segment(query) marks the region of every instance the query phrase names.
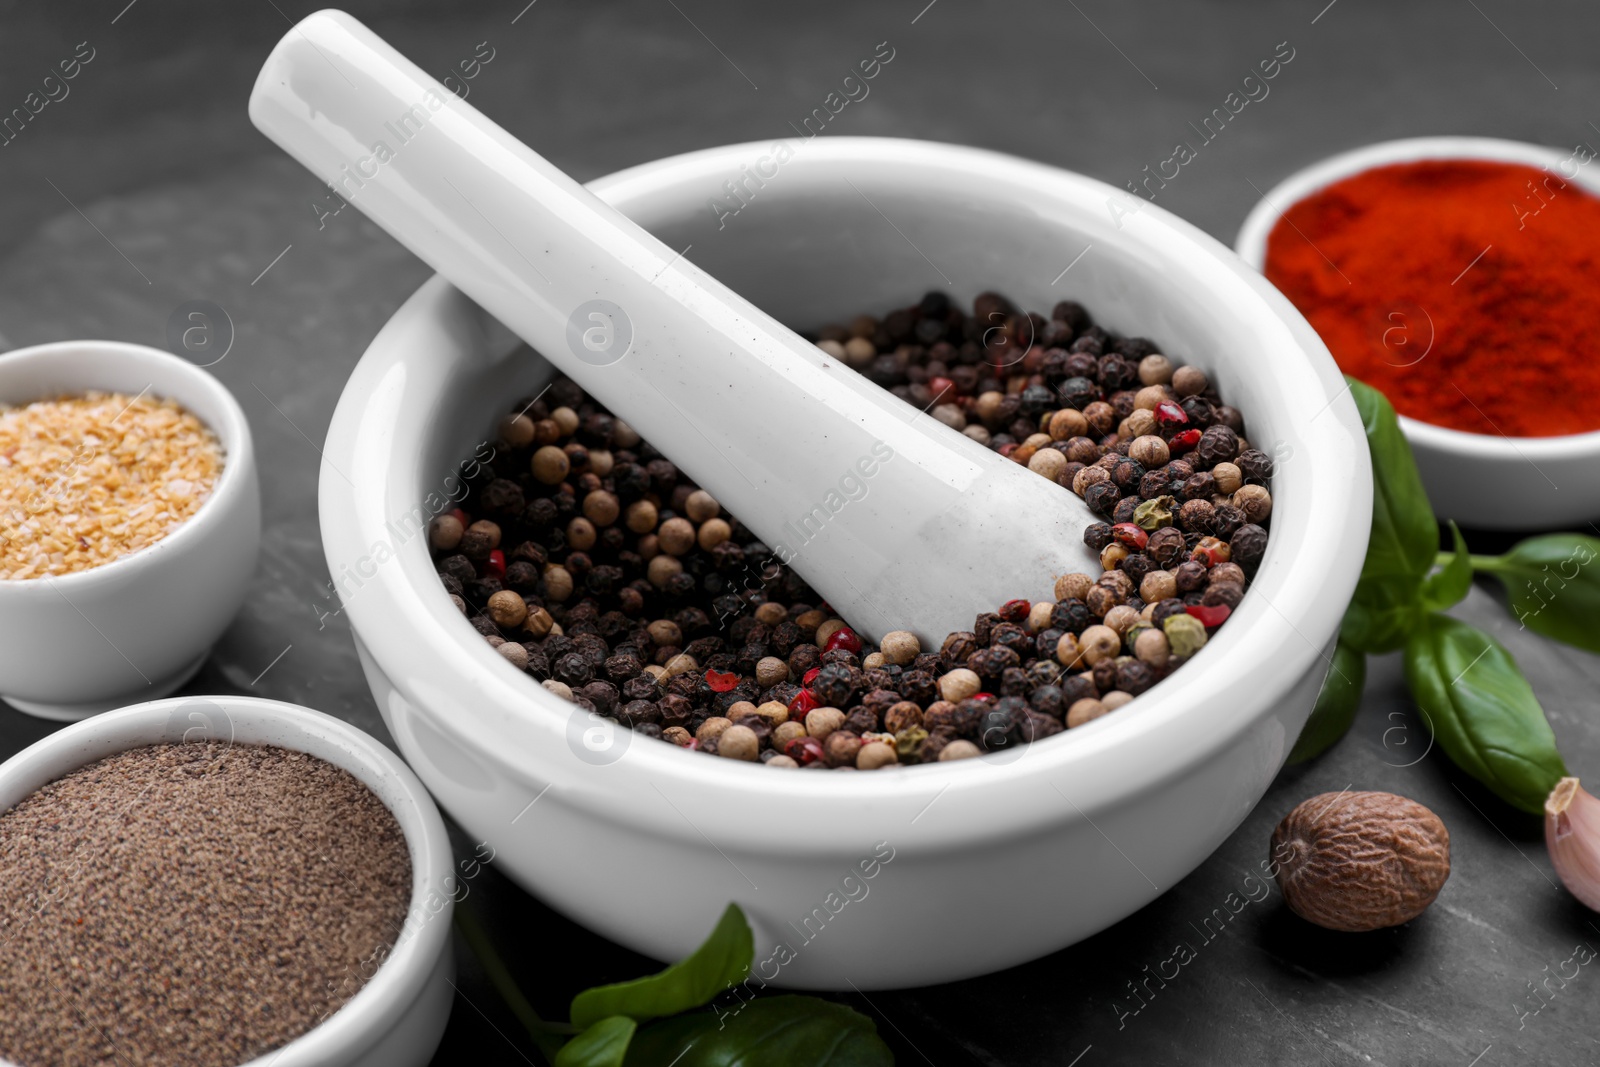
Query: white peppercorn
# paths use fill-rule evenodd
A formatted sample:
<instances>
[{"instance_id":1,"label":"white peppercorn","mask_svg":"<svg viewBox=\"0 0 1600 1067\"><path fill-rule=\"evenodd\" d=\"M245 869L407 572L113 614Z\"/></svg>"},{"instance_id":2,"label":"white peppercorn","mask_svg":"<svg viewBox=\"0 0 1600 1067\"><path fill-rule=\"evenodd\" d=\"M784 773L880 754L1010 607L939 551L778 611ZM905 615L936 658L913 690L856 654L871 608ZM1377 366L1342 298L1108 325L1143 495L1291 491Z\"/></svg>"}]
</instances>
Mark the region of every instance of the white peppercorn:
<instances>
[{"instance_id":1,"label":"white peppercorn","mask_svg":"<svg viewBox=\"0 0 1600 1067\"><path fill-rule=\"evenodd\" d=\"M973 742L963 739L957 739L946 745L940 752L938 758L940 762L971 758L981 755L981 749Z\"/></svg>"},{"instance_id":2,"label":"white peppercorn","mask_svg":"<svg viewBox=\"0 0 1600 1067\"><path fill-rule=\"evenodd\" d=\"M823 741L833 732L843 727L845 716L840 709L832 707L821 707L811 710L805 717L805 730L808 735Z\"/></svg>"},{"instance_id":3,"label":"white peppercorn","mask_svg":"<svg viewBox=\"0 0 1600 1067\"><path fill-rule=\"evenodd\" d=\"M464 526L454 514L443 514L436 517L431 521L429 531L429 543L432 548L440 552L452 552L459 546L464 532Z\"/></svg>"},{"instance_id":4,"label":"white peppercorn","mask_svg":"<svg viewBox=\"0 0 1600 1067\"><path fill-rule=\"evenodd\" d=\"M718 755L728 758L754 762L758 758L761 746L759 737L751 728L741 725L731 725L722 731L718 737Z\"/></svg>"},{"instance_id":5,"label":"white peppercorn","mask_svg":"<svg viewBox=\"0 0 1600 1067\"><path fill-rule=\"evenodd\" d=\"M1146 385L1164 384L1170 381L1173 375L1173 366L1171 362L1166 356L1159 354L1151 354L1144 357L1138 365L1138 374L1140 381Z\"/></svg>"},{"instance_id":6,"label":"white peppercorn","mask_svg":"<svg viewBox=\"0 0 1600 1067\"><path fill-rule=\"evenodd\" d=\"M1091 698L1083 698L1073 703L1069 709L1066 718L1066 725L1070 728L1080 726L1105 714L1108 710L1101 701Z\"/></svg>"},{"instance_id":7,"label":"white peppercorn","mask_svg":"<svg viewBox=\"0 0 1600 1067\"><path fill-rule=\"evenodd\" d=\"M922 650L919 639L910 631L898 630L884 634L880 642L880 650L887 661L901 667L911 663Z\"/></svg>"},{"instance_id":8,"label":"white peppercorn","mask_svg":"<svg viewBox=\"0 0 1600 1067\"><path fill-rule=\"evenodd\" d=\"M898 762L896 752L893 746L880 740L862 745L856 756L856 767L862 770L872 770Z\"/></svg>"},{"instance_id":9,"label":"white peppercorn","mask_svg":"<svg viewBox=\"0 0 1600 1067\"><path fill-rule=\"evenodd\" d=\"M942 699L954 704L973 696L981 690L981 678L972 670L965 668L957 668L945 674L938 679L937 685Z\"/></svg>"},{"instance_id":10,"label":"white peppercorn","mask_svg":"<svg viewBox=\"0 0 1600 1067\"><path fill-rule=\"evenodd\" d=\"M755 672L756 682L763 689L768 689L783 682L787 681L789 674L788 666L786 661L777 657L767 656L758 661Z\"/></svg>"}]
</instances>

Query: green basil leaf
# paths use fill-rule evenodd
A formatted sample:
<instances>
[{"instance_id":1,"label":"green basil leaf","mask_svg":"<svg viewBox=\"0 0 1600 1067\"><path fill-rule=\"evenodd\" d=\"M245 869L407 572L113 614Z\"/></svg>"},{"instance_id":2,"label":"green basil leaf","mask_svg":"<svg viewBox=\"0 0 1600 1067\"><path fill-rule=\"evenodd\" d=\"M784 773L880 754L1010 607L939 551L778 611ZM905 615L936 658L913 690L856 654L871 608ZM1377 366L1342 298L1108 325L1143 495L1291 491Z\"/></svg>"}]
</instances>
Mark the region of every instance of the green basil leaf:
<instances>
[{"instance_id":1,"label":"green basil leaf","mask_svg":"<svg viewBox=\"0 0 1600 1067\"><path fill-rule=\"evenodd\" d=\"M628 1053L627 1067L772 1067L892 1067L893 1055L879 1036L871 1020L843 1005L813 997L788 995L755 999L725 1013L697 1012L657 1022L640 1029Z\"/></svg>"},{"instance_id":2,"label":"green basil leaf","mask_svg":"<svg viewBox=\"0 0 1600 1067\"><path fill-rule=\"evenodd\" d=\"M561 1048L554 1061L554 1067L622 1067L637 1025L633 1019L622 1016L612 1016L600 1020L574 1037Z\"/></svg>"},{"instance_id":3,"label":"green basil leaf","mask_svg":"<svg viewBox=\"0 0 1600 1067\"><path fill-rule=\"evenodd\" d=\"M1600 538L1570 533L1539 536L1522 541L1503 557L1478 561L1478 566L1501 580L1506 588L1511 608L1523 626L1548 637L1592 651L1600 652L1600 567L1590 565L1600 558Z\"/></svg>"},{"instance_id":4,"label":"green basil leaf","mask_svg":"<svg viewBox=\"0 0 1600 1067\"><path fill-rule=\"evenodd\" d=\"M1383 395L1357 379L1346 377L1363 422L1371 456L1374 487L1372 522L1367 552L1358 585L1341 631L1341 638L1363 652L1387 652L1401 647L1414 622L1418 596L1424 579L1432 567L1438 550L1438 530L1409 445L1400 430L1394 410Z\"/></svg>"},{"instance_id":5,"label":"green basil leaf","mask_svg":"<svg viewBox=\"0 0 1600 1067\"><path fill-rule=\"evenodd\" d=\"M1470 590L1473 571L1472 559L1460 530L1452 519L1450 525L1454 546L1454 554L1446 566L1429 577L1424 584L1421 593L1422 603L1427 610L1442 611L1460 602Z\"/></svg>"},{"instance_id":6,"label":"green basil leaf","mask_svg":"<svg viewBox=\"0 0 1600 1067\"><path fill-rule=\"evenodd\" d=\"M740 907L731 903L706 941L688 957L657 974L627 982L597 987L579 993L571 1003L572 1024L583 1029L608 1016L624 1015L641 1022L658 1017L673 1015L706 1004L731 985L744 980L754 955L753 935Z\"/></svg>"},{"instance_id":7,"label":"green basil leaf","mask_svg":"<svg viewBox=\"0 0 1600 1067\"><path fill-rule=\"evenodd\" d=\"M1336 645L1329 670L1312 712L1288 756L1287 763L1292 764L1303 762L1320 754L1343 736L1353 723L1363 690L1366 671L1366 656L1342 641Z\"/></svg>"},{"instance_id":8,"label":"green basil leaf","mask_svg":"<svg viewBox=\"0 0 1600 1067\"><path fill-rule=\"evenodd\" d=\"M1548 794L1566 771L1549 724L1530 686L1509 653L1489 635L1448 616L1433 614L1421 617L1405 648L1405 669L1408 685L1439 745L1454 763L1516 808L1540 814Z\"/></svg>"}]
</instances>

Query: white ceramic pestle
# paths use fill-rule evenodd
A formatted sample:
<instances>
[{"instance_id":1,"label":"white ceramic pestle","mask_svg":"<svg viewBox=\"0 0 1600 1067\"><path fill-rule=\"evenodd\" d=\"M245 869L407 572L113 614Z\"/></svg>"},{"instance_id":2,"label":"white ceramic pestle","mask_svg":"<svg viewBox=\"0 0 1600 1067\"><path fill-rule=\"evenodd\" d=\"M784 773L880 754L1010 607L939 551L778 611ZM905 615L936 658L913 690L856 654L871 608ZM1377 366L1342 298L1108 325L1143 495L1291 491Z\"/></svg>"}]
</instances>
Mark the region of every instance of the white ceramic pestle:
<instances>
[{"instance_id":1,"label":"white ceramic pestle","mask_svg":"<svg viewBox=\"0 0 1600 1067\"><path fill-rule=\"evenodd\" d=\"M258 128L671 457L795 569L844 617L870 637L909 628L925 642L970 626L974 615L1015 597L1044 598L1059 573L1100 569L1081 537L1092 516L1077 496L910 407L791 331L622 215L441 85L356 20L340 11L322 11L303 20L278 43L256 80L248 110Z\"/></svg>"}]
</instances>

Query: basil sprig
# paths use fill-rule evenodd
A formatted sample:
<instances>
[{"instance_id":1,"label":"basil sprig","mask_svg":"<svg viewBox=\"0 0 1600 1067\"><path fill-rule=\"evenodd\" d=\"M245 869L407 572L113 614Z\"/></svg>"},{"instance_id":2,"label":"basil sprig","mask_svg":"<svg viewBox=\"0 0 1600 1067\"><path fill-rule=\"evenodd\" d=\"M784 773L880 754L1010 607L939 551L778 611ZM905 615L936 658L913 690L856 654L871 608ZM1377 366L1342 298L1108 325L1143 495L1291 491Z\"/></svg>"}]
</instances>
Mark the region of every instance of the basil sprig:
<instances>
[{"instance_id":1,"label":"basil sprig","mask_svg":"<svg viewBox=\"0 0 1600 1067\"><path fill-rule=\"evenodd\" d=\"M480 926L464 904L455 909L458 928L515 1014L519 1017L552 1067L655 1067L670 1063L680 1067L724 1067L735 1064L759 1064L774 1067L891 1067L894 1058L870 1019L843 1005L815 997L794 995L754 997L749 985L731 994L725 1011L706 1006L747 978L754 955L754 936L740 907L730 903L706 941L692 955L654 975L586 990L573 997L570 1024L546 1023L533 1011Z\"/></svg>"},{"instance_id":2,"label":"basil sprig","mask_svg":"<svg viewBox=\"0 0 1600 1067\"><path fill-rule=\"evenodd\" d=\"M1531 687L1508 651L1488 634L1448 616L1431 612L1420 620L1405 647L1405 673L1410 690L1441 749L1457 765L1515 807L1538 815L1555 784L1567 774L1552 732Z\"/></svg>"},{"instance_id":3,"label":"basil sprig","mask_svg":"<svg viewBox=\"0 0 1600 1067\"><path fill-rule=\"evenodd\" d=\"M1497 578L1504 584L1512 612L1523 626L1549 637L1593 652L1600 652L1600 538L1580 534L1560 533L1530 538L1519 543L1510 552L1498 557L1472 557L1473 568Z\"/></svg>"},{"instance_id":4,"label":"basil sprig","mask_svg":"<svg viewBox=\"0 0 1600 1067\"><path fill-rule=\"evenodd\" d=\"M1393 407L1381 394L1353 378L1347 378L1367 435L1374 483L1371 531L1361 575L1341 629L1341 639L1363 653L1391 652L1402 647L1420 606L1420 591L1438 553L1438 530L1409 445L1400 429Z\"/></svg>"},{"instance_id":5,"label":"basil sprig","mask_svg":"<svg viewBox=\"0 0 1600 1067\"><path fill-rule=\"evenodd\" d=\"M1355 379L1346 378L1365 426L1373 470L1374 496L1371 536L1360 579L1341 627L1339 643L1315 707L1288 760L1295 763L1322 753L1345 733L1353 721L1365 671L1365 654L1404 650L1407 685L1445 756L1514 807L1538 814L1553 786L1566 772L1549 725L1529 683L1508 651L1488 634L1442 613L1466 597L1475 573L1491 574L1505 585L1511 609L1524 627L1580 647L1600 652L1600 539L1577 534L1555 534L1529 538L1499 558L1472 556L1459 529L1451 522L1452 551L1438 551L1438 531L1413 458L1391 405L1381 394Z\"/></svg>"}]
</instances>

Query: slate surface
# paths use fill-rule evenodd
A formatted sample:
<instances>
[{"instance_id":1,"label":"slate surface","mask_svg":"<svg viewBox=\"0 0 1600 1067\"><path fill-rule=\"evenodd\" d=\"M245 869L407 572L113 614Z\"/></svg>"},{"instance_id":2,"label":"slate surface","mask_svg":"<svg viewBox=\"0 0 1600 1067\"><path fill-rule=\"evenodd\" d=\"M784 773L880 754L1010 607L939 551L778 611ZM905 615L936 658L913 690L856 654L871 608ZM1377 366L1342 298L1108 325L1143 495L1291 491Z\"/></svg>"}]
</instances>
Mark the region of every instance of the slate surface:
<instances>
[{"instance_id":1,"label":"slate surface","mask_svg":"<svg viewBox=\"0 0 1600 1067\"><path fill-rule=\"evenodd\" d=\"M869 4L512 3L353 2L351 10L440 76L487 41L495 56L470 84L472 101L581 179L697 146L785 135L880 40L897 51L868 98L839 115L834 132L909 136L980 145L1073 168L1120 185L1156 163L1283 41L1295 54L1280 76L1159 193L1158 200L1226 241L1261 193L1293 169L1340 149L1395 136L1470 132L1561 145L1599 143L1593 7L1570 2L1519 8L1502 0L1384 5L1369 1L1154 4L938 1ZM1020 968L951 986L841 998L873 1016L903 1064L1303 1063L1584 1065L1600 1061L1600 981L1590 967L1542 1001L1531 992L1583 942L1600 946L1600 921L1554 888L1538 821L1510 812L1428 752L1392 659L1374 662L1361 714L1348 739L1318 763L1284 772L1256 810L1209 862L1140 913L1085 943ZM318 184L249 127L243 104L266 51L309 4L206 5L195 0L98 0L90 6L0 3L0 112L9 111L84 40L95 52L70 89L0 151L0 333L13 346L88 335L161 344L171 309L197 297L223 305L237 329L233 350L214 370L246 406L260 447L267 521L262 563L249 601L190 691L254 693L313 705L386 737L340 620L318 627L326 579L314 511L318 449L342 384L366 342L428 271L351 210L317 222ZM1206 916L1246 896L1276 819L1306 795L1351 787L1401 791L1436 809L1453 832L1454 874L1435 908L1410 927L1357 939L1324 934L1290 916L1275 891L1220 925ZM490 872L473 893L538 1008L556 1016L577 985L641 974L651 963L574 927ZM1477 588L1458 613L1493 632L1516 653L1544 703L1569 764L1580 772L1600 766L1594 703L1600 660L1521 633L1488 589ZM523 1064L532 1048L474 965L463 961L456 1012L436 1063ZM969 904L1008 924L1073 902L1009 885ZM0 758L46 734L52 726L0 708ZM1141 1006L1127 987L1157 970L1183 940L1196 956ZM640 906L673 911L641 887ZM1479 552L1503 541L1474 536Z\"/></svg>"}]
</instances>

